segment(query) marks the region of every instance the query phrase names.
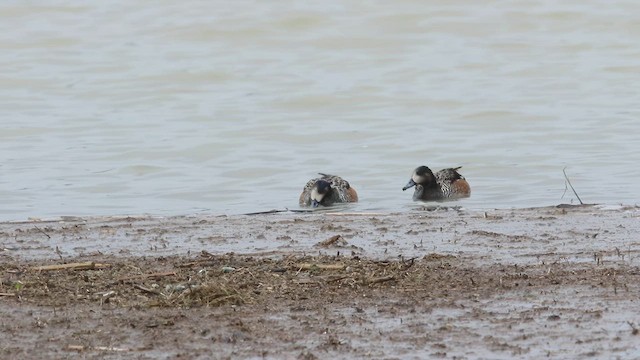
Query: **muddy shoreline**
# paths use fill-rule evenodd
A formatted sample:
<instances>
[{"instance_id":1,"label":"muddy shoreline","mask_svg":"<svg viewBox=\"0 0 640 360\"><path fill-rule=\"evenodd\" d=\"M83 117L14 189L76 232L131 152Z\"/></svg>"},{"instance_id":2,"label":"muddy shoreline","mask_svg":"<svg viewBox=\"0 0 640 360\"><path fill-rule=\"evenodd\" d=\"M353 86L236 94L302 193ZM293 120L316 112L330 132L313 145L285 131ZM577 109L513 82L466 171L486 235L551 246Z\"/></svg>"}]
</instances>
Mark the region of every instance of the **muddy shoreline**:
<instances>
[{"instance_id":1,"label":"muddy shoreline","mask_svg":"<svg viewBox=\"0 0 640 360\"><path fill-rule=\"evenodd\" d=\"M430 208L404 213L284 213L226 216L65 218L0 224L0 267L2 271L0 305L3 314L0 357L64 358L78 354L87 358L346 358L490 358L587 357L626 358L636 356L640 324L638 313L640 233L640 209L634 206L563 206L547 208L471 211L460 208Z\"/></svg>"}]
</instances>

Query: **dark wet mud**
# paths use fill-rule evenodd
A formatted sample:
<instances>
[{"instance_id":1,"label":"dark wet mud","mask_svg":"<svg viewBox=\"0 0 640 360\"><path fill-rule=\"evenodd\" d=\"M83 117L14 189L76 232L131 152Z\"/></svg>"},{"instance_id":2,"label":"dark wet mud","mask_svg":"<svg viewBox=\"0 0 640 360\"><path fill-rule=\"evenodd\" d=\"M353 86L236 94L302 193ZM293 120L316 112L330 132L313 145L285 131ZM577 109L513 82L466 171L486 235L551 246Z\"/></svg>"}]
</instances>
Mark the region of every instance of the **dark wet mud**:
<instances>
[{"instance_id":1,"label":"dark wet mud","mask_svg":"<svg viewBox=\"0 0 640 360\"><path fill-rule=\"evenodd\" d=\"M5 358L161 358L456 358L628 358L636 356L640 339L639 294L640 209L633 207L554 207L480 212L451 208L426 209L402 214L282 213L222 217L122 218L71 218L0 224L0 308L3 314L0 326L0 357Z\"/></svg>"}]
</instances>

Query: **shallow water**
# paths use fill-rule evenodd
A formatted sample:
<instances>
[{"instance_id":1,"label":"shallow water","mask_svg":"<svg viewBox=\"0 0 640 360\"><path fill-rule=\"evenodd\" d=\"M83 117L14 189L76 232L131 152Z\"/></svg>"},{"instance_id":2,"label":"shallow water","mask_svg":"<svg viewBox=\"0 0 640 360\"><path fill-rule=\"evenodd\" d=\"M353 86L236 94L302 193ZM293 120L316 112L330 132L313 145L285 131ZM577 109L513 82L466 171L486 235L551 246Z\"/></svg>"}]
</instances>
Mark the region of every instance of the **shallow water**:
<instances>
[{"instance_id":1,"label":"shallow water","mask_svg":"<svg viewBox=\"0 0 640 360\"><path fill-rule=\"evenodd\" d=\"M572 0L559 3L553 1L421 2L350 4L341 3L159 1L155 2L52 2L42 5L14 2L0 4L0 126L0 220L63 215L233 213L295 207L303 184L317 172L337 173L349 180L361 195L355 210L401 210L414 208L410 193L401 191L413 168L424 163L435 169L459 165L472 186L472 197L459 203L470 208L528 207L578 201L565 187L562 171L565 167L583 202L636 204L640 194L633 186L638 175L640 122L638 69L640 24L636 21L640 3L617 0L603 8L601 2Z\"/></svg>"}]
</instances>

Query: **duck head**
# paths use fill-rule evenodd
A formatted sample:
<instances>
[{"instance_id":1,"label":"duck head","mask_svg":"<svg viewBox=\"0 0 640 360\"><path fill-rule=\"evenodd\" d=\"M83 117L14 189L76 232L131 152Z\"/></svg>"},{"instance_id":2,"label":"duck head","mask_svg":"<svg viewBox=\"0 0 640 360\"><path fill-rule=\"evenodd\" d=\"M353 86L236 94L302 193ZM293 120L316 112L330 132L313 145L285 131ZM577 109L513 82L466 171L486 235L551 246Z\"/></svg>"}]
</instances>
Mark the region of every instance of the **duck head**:
<instances>
[{"instance_id":1,"label":"duck head","mask_svg":"<svg viewBox=\"0 0 640 360\"><path fill-rule=\"evenodd\" d=\"M420 166L414 170L410 180L402 189L404 191L414 186L419 185L426 187L435 182L435 177L432 171L426 166Z\"/></svg>"},{"instance_id":2,"label":"duck head","mask_svg":"<svg viewBox=\"0 0 640 360\"><path fill-rule=\"evenodd\" d=\"M311 206L315 208L319 206L322 202L327 194L332 190L331 184L327 181L320 179L315 184L311 192L310 199L311 197Z\"/></svg>"}]
</instances>

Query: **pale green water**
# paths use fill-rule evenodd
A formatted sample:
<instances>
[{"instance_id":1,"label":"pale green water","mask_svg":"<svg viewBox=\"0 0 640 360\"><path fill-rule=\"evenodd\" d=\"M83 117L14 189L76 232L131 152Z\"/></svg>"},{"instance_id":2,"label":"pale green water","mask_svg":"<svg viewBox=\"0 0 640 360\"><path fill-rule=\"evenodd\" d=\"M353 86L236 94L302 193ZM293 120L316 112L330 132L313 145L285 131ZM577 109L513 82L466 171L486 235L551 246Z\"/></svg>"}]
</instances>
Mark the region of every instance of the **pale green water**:
<instances>
[{"instance_id":1,"label":"pale green water","mask_svg":"<svg viewBox=\"0 0 640 360\"><path fill-rule=\"evenodd\" d=\"M562 170L565 165L582 199L587 202L638 204L640 193L635 187L640 159L640 21L640 3L632 1L573 1L421 1L360 3L328 2L169 1L3 2L0 11L0 220L61 215L237 213L297 206L297 198L305 182L318 171L343 175L359 191L361 201L354 209L399 211L412 209L411 194L400 191L414 167L425 163L434 169L461 165L474 193L460 204L471 208L522 207L571 202L570 191L561 199L565 188Z\"/></svg>"}]
</instances>

